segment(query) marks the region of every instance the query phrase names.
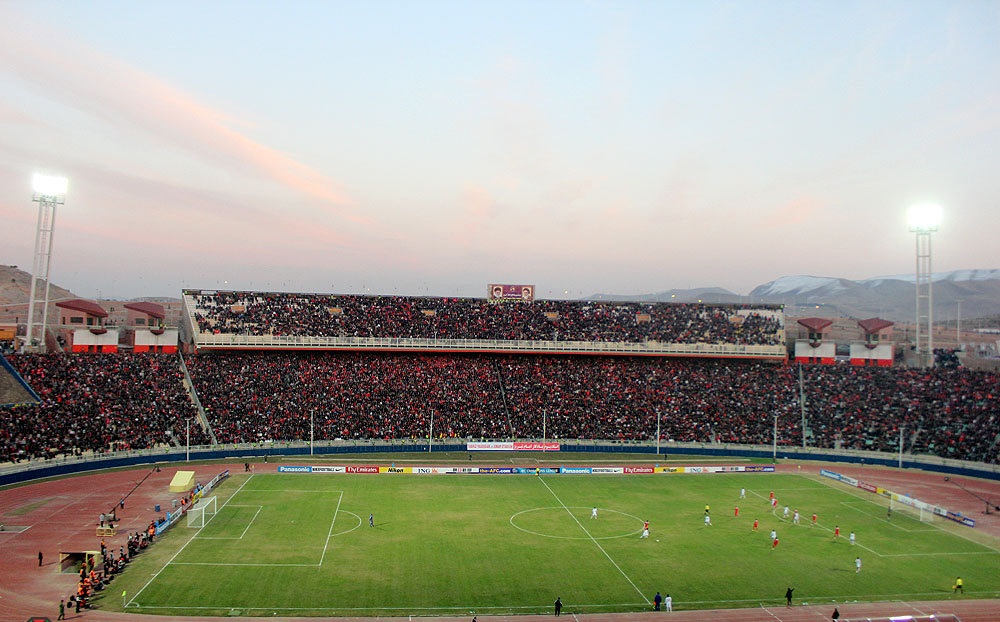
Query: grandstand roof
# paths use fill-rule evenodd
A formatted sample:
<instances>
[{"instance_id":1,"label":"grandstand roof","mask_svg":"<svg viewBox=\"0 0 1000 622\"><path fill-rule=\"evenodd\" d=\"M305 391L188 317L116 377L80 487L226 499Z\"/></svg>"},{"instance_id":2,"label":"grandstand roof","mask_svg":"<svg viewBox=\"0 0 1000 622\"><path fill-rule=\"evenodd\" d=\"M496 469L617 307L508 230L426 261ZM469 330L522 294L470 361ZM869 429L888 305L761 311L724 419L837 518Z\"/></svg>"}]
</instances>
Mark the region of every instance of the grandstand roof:
<instances>
[{"instance_id":1,"label":"grandstand roof","mask_svg":"<svg viewBox=\"0 0 1000 622\"><path fill-rule=\"evenodd\" d=\"M108 316L108 312L95 302L81 299L75 299L71 300L57 302L55 306L59 307L82 312L95 317L104 318Z\"/></svg>"},{"instance_id":2,"label":"grandstand roof","mask_svg":"<svg viewBox=\"0 0 1000 622\"><path fill-rule=\"evenodd\" d=\"M858 325L868 334L876 333L879 331L894 325L894 323L890 321L878 318L871 318L858 321Z\"/></svg>"},{"instance_id":3,"label":"grandstand roof","mask_svg":"<svg viewBox=\"0 0 1000 622\"><path fill-rule=\"evenodd\" d=\"M136 302L123 304L125 308L142 313L154 318L161 319L165 319L165 311L163 306L157 303L151 302Z\"/></svg>"},{"instance_id":4,"label":"grandstand roof","mask_svg":"<svg viewBox=\"0 0 1000 622\"><path fill-rule=\"evenodd\" d=\"M797 320L799 324L814 332L821 332L833 324L832 320L824 318L818 318L815 317L811 318L805 318Z\"/></svg>"}]
</instances>

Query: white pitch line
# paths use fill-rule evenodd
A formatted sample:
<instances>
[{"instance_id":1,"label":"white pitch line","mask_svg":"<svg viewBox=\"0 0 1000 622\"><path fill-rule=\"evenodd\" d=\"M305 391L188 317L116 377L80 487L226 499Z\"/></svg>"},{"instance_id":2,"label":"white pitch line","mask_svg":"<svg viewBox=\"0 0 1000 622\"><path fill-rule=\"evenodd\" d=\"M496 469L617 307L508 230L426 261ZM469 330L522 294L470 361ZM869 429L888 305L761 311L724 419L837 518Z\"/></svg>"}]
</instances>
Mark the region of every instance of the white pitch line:
<instances>
[{"instance_id":1,"label":"white pitch line","mask_svg":"<svg viewBox=\"0 0 1000 622\"><path fill-rule=\"evenodd\" d=\"M821 478L813 481L815 481L831 489L843 492L857 499L883 507L880 504L862 495L854 489L837 487L833 486L834 481L824 481L828 478ZM1000 552L1000 549L996 548L975 540L956 531L952 531L930 523L931 527L947 534L953 535L993 551Z\"/></svg>"},{"instance_id":2,"label":"white pitch line","mask_svg":"<svg viewBox=\"0 0 1000 622\"><path fill-rule=\"evenodd\" d=\"M328 547L330 539L332 536L335 523L343 497L343 491L341 491L338 500L337 506L334 513L330 528L326 539L321 557L318 566L322 566Z\"/></svg>"},{"instance_id":3,"label":"white pitch line","mask_svg":"<svg viewBox=\"0 0 1000 622\"><path fill-rule=\"evenodd\" d=\"M636 591L641 595L648 605L651 602L635 584L595 538L590 533L576 517L572 512L540 476L538 479L546 488L559 504L571 517L598 548Z\"/></svg>"},{"instance_id":4,"label":"white pitch line","mask_svg":"<svg viewBox=\"0 0 1000 622\"><path fill-rule=\"evenodd\" d=\"M308 567L312 568L317 567L317 564L278 564L256 563L241 563L219 562L172 562L176 566L214 566L237 567L241 566L262 567Z\"/></svg>"},{"instance_id":5,"label":"white pitch line","mask_svg":"<svg viewBox=\"0 0 1000 622\"><path fill-rule=\"evenodd\" d=\"M132 597L123 608L128 608L135 600L159 575L167 566L171 564L176 557L192 542L196 539L193 535L185 544L181 546L175 554L168 560L164 566L153 575ZM243 488L248 483L253 479L254 475L252 473L227 500L221 507L224 508Z\"/></svg>"}]
</instances>

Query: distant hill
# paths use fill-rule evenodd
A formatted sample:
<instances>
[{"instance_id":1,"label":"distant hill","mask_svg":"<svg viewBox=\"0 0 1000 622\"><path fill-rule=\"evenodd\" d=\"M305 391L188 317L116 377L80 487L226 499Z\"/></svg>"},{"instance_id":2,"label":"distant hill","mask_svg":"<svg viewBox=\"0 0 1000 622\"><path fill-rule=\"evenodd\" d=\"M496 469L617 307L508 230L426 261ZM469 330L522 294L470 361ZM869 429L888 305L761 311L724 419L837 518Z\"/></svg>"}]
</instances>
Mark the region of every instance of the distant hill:
<instances>
[{"instance_id":1,"label":"distant hill","mask_svg":"<svg viewBox=\"0 0 1000 622\"><path fill-rule=\"evenodd\" d=\"M915 314L915 275L879 277L858 281L833 277L785 276L754 288L747 297L719 288L677 289L651 294L628 296L608 294L594 294L588 299L670 302L744 303L748 302L786 305L787 314L798 317L805 316L866 318L879 317L893 321L912 321ZM961 317L965 320L1000 315L1000 270L960 270L933 275L934 322L954 321L958 316L958 301L961 300Z\"/></svg>"},{"instance_id":2,"label":"distant hill","mask_svg":"<svg viewBox=\"0 0 1000 622\"><path fill-rule=\"evenodd\" d=\"M915 278L913 274L878 277L857 281L834 277L800 276L784 276L754 288L749 295L743 296L719 287L675 289L654 293L635 295L597 293L585 298L591 300L651 302L760 303L785 305L787 315L794 317L810 316L856 318L879 317L897 322L911 322L915 316L914 283ZM958 301L961 300L961 316L963 323L978 318L1000 318L1000 269L986 270L960 270L934 275L934 319L936 323L953 322L958 316ZM0 265L0 324L26 315L30 289L30 275L16 266ZM136 298L131 301L153 301L165 304L169 316L179 307L179 300L175 295L152 298ZM52 284L49 298L54 301L79 297L70 291ZM120 305L116 309L113 301L97 301L113 312L121 312Z\"/></svg>"},{"instance_id":3,"label":"distant hill","mask_svg":"<svg viewBox=\"0 0 1000 622\"><path fill-rule=\"evenodd\" d=\"M11 324L16 320L23 322L27 314L30 297L31 275L17 266L11 265L0 265L0 324ZM126 312L121 302L156 302L164 304L167 324L174 326L178 323L180 308L180 298L176 296L164 296L162 297L141 297L128 300L111 300L93 299L109 312L108 322L119 324L124 323ZM60 287L53 283L50 288L49 297L51 304L64 300L82 298L70 290ZM50 317L54 311L50 307Z\"/></svg>"},{"instance_id":4,"label":"distant hill","mask_svg":"<svg viewBox=\"0 0 1000 622\"><path fill-rule=\"evenodd\" d=\"M0 304L8 304L27 303L30 297L31 279L30 273L14 265L0 265ZM54 300L77 297L70 291L52 283L50 287L50 300Z\"/></svg>"}]
</instances>

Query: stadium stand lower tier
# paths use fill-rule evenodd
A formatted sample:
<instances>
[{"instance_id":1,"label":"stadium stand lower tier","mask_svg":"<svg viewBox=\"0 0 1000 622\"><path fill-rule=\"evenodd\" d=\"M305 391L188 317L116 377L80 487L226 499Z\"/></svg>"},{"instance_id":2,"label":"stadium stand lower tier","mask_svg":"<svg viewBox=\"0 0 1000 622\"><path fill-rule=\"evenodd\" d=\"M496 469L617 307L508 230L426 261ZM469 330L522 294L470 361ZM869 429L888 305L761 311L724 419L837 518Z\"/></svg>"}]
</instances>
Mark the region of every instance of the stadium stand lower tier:
<instances>
[{"instance_id":1,"label":"stadium stand lower tier","mask_svg":"<svg viewBox=\"0 0 1000 622\"><path fill-rule=\"evenodd\" d=\"M797 367L752 361L630 357L240 351L203 353L186 358L193 385L218 443L254 443L266 440L308 440L313 419L315 439L425 439L432 430L435 438L480 439L543 438L600 440L653 441L658 425L664 441L770 444L776 414L780 443L800 447L804 433L809 447L897 452L902 428L905 451L997 464L1000 433L1000 385L997 374L956 369L920 370L842 366L803 366L801 392L805 399L806 426L803 431L799 373ZM157 354L14 355L9 360L42 399L42 404L0 410L3 455L12 460L83 452L146 448L185 440L185 421L199 416L184 383L180 356ZM208 444L209 434L191 424L191 445Z\"/></svg>"},{"instance_id":2,"label":"stadium stand lower tier","mask_svg":"<svg viewBox=\"0 0 1000 622\"><path fill-rule=\"evenodd\" d=\"M145 449L159 445L186 442L186 420L198 417L191 398L183 384L177 354L116 354L42 355L34 354L12 355L7 359L41 399L41 403L0 410L0 450L5 459L12 461L118 450ZM191 426L191 444L207 443L207 437L198 426Z\"/></svg>"}]
</instances>

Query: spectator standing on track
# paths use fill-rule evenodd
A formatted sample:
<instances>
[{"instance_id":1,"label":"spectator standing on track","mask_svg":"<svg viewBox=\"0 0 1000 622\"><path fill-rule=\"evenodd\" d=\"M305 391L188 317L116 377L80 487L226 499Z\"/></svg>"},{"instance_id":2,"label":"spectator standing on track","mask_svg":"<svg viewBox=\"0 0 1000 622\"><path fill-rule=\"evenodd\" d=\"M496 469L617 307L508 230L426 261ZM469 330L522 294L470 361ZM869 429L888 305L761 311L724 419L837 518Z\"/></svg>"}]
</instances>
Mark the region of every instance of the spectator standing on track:
<instances>
[{"instance_id":1,"label":"spectator standing on track","mask_svg":"<svg viewBox=\"0 0 1000 622\"><path fill-rule=\"evenodd\" d=\"M57 620L65 620L65 599L61 599L59 605L59 614Z\"/></svg>"},{"instance_id":2,"label":"spectator standing on track","mask_svg":"<svg viewBox=\"0 0 1000 622\"><path fill-rule=\"evenodd\" d=\"M43 564L43 552L39 550L38 555L38 564L40 568Z\"/></svg>"},{"instance_id":3,"label":"spectator standing on track","mask_svg":"<svg viewBox=\"0 0 1000 622\"><path fill-rule=\"evenodd\" d=\"M833 621L839 620L840 616L840 614L839 610L836 606L833 613L831 617Z\"/></svg>"},{"instance_id":4,"label":"spectator standing on track","mask_svg":"<svg viewBox=\"0 0 1000 622\"><path fill-rule=\"evenodd\" d=\"M559 597L558 596L554 603L554 612L557 617L561 615L561 611L562 607L561 598Z\"/></svg>"}]
</instances>

